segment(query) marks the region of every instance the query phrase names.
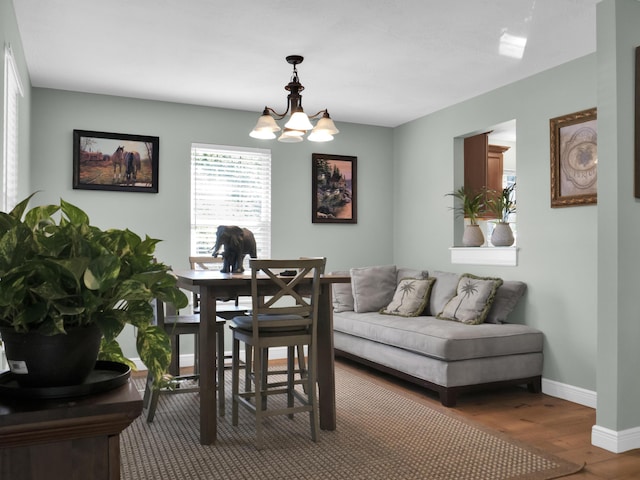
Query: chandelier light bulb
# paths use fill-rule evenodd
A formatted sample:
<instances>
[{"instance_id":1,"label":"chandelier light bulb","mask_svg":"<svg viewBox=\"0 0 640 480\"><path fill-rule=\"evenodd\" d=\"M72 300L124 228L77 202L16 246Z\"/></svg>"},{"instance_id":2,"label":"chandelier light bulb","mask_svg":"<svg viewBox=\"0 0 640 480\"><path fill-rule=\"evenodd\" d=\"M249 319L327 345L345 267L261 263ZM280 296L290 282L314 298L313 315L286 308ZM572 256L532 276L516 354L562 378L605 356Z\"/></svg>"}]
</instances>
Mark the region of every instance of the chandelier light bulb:
<instances>
[{"instance_id":1,"label":"chandelier light bulb","mask_svg":"<svg viewBox=\"0 0 640 480\"><path fill-rule=\"evenodd\" d=\"M261 139L271 139L275 138L275 132L282 130L278 125L273 117L271 116L267 107L265 107L263 114L258 120L254 128L250 133L250 137Z\"/></svg>"},{"instance_id":2,"label":"chandelier light bulb","mask_svg":"<svg viewBox=\"0 0 640 480\"><path fill-rule=\"evenodd\" d=\"M325 131L317 131L314 129L309 135L307 138L309 141L318 142L325 142L332 141L334 137L330 134Z\"/></svg>"},{"instance_id":3,"label":"chandelier light bulb","mask_svg":"<svg viewBox=\"0 0 640 480\"><path fill-rule=\"evenodd\" d=\"M276 138L276 137L275 133L271 130L261 130L255 129L249 133L252 138L261 139L272 139Z\"/></svg>"},{"instance_id":4,"label":"chandelier light bulb","mask_svg":"<svg viewBox=\"0 0 640 480\"><path fill-rule=\"evenodd\" d=\"M303 140L304 131L295 130L291 129L285 128L283 132L278 139L279 142L288 143L293 143L302 142Z\"/></svg>"},{"instance_id":5,"label":"chandelier light bulb","mask_svg":"<svg viewBox=\"0 0 640 480\"><path fill-rule=\"evenodd\" d=\"M303 130L305 131L313 129L313 126L310 121L307 115L301 110L294 112L289 120L285 125L285 128L288 128L298 130Z\"/></svg>"},{"instance_id":6,"label":"chandelier light bulb","mask_svg":"<svg viewBox=\"0 0 640 480\"><path fill-rule=\"evenodd\" d=\"M331 135L335 135L340 132L336 127L333 121L326 110L323 116L317 123L313 131L323 131Z\"/></svg>"}]
</instances>

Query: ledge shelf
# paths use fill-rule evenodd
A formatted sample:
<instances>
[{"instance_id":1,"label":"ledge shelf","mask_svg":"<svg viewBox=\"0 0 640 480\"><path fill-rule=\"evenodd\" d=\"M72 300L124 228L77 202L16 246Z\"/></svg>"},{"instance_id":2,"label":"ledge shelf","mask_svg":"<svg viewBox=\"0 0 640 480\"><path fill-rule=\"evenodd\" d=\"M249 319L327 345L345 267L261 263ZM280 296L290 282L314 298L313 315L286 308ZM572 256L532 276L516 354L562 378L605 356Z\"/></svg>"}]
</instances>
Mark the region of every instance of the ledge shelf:
<instances>
[{"instance_id":1,"label":"ledge shelf","mask_svg":"<svg viewBox=\"0 0 640 480\"><path fill-rule=\"evenodd\" d=\"M451 257L451 264L486 265L517 266L517 247L513 246L511 247L450 247Z\"/></svg>"}]
</instances>

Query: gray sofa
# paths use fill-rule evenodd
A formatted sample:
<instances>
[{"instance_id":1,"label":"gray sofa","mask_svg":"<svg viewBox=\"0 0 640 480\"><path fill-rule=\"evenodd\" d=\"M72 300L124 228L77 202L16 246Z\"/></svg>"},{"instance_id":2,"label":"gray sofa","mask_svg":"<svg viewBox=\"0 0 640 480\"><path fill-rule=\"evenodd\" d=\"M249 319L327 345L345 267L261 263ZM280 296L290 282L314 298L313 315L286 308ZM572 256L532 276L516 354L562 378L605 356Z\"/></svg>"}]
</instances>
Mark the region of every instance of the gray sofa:
<instances>
[{"instance_id":1,"label":"gray sofa","mask_svg":"<svg viewBox=\"0 0 640 480\"><path fill-rule=\"evenodd\" d=\"M468 390L507 384L526 384L530 392L540 392L543 360L543 333L526 325L505 323L527 288L523 282L489 279L438 271L431 272L386 265L350 269L352 284L335 284L333 288L335 353L337 357L345 357L392 374L438 392L442 404L449 407L456 405L458 394Z\"/></svg>"}]
</instances>

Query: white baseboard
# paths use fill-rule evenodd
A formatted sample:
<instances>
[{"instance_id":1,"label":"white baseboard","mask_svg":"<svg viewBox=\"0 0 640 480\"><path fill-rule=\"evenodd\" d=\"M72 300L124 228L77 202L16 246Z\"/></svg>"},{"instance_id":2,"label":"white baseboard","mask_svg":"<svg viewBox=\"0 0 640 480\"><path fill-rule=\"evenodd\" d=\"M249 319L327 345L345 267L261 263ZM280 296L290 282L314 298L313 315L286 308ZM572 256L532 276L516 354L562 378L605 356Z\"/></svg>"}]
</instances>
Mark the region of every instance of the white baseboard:
<instances>
[{"instance_id":1,"label":"white baseboard","mask_svg":"<svg viewBox=\"0 0 640 480\"><path fill-rule=\"evenodd\" d=\"M597 405L597 394L596 392L550 380L543 378L542 381L542 392L545 394L583 405L595 409Z\"/></svg>"},{"instance_id":2,"label":"white baseboard","mask_svg":"<svg viewBox=\"0 0 640 480\"><path fill-rule=\"evenodd\" d=\"M620 453L635 449L640 448L640 427L619 431L615 431L595 424L592 428L591 442L594 446L599 447L614 453ZM542 383L542 390L545 394L590 407L595 409L597 406L597 394L596 392L549 380L543 378Z\"/></svg>"},{"instance_id":3,"label":"white baseboard","mask_svg":"<svg viewBox=\"0 0 640 480\"><path fill-rule=\"evenodd\" d=\"M640 448L640 427L637 427L620 431L616 431L595 425L592 429L592 443L593 445L615 453L620 453L635 449Z\"/></svg>"}]
</instances>

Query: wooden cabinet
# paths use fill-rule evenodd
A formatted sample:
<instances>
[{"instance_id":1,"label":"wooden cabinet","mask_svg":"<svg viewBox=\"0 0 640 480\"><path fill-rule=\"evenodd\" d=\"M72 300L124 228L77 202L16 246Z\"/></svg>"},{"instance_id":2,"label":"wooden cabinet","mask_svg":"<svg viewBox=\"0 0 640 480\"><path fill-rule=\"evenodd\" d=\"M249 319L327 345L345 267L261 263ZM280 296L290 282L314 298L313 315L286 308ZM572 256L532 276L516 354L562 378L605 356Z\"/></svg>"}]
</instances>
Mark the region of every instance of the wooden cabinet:
<instances>
[{"instance_id":1,"label":"wooden cabinet","mask_svg":"<svg viewBox=\"0 0 640 480\"><path fill-rule=\"evenodd\" d=\"M498 191L502 191L503 163L503 155L510 147L495 145L490 145L488 139L488 133L485 133L466 138L464 142L464 186L468 189L474 192L480 192L484 187Z\"/></svg>"},{"instance_id":2,"label":"wooden cabinet","mask_svg":"<svg viewBox=\"0 0 640 480\"><path fill-rule=\"evenodd\" d=\"M85 480L116 480L120 478L120 459L119 434L142 412L142 399L130 381L125 385L104 393L75 398L55 400L37 400L0 399L0 479L23 480Z\"/></svg>"}]
</instances>

